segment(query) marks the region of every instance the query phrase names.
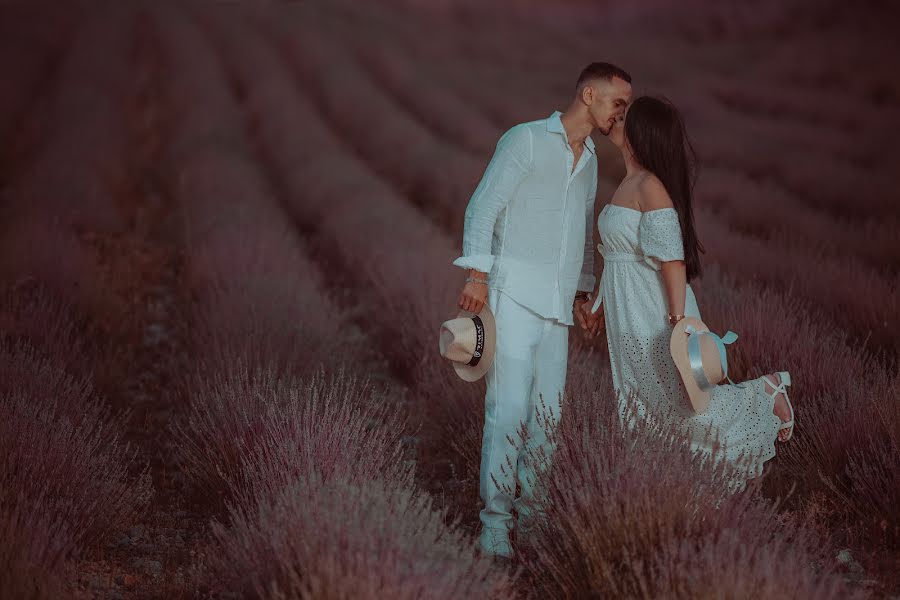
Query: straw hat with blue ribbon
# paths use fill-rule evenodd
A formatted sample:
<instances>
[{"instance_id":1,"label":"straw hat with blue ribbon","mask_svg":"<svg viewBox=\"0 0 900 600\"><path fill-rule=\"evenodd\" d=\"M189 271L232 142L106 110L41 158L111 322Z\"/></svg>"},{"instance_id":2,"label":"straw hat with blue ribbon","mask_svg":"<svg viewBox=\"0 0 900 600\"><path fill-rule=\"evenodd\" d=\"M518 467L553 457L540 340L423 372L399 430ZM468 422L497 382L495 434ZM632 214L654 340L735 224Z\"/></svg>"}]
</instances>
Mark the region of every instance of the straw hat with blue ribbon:
<instances>
[{"instance_id":1,"label":"straw hat with blue ribbon","mask_svg":"<svg viewBox=\"0 0 900 600\"><path fill-rule=\"evenodd\" d=\"M670 349L672 357L683 382L693 408L696 413L704 413L708 407L712 393L716 385L726 379L732 384L742 387L746 385L735 384L728 375L727 357L724 345L733 343L737 338L737 334L729 330L722 338L715 334L699 319L692 317L684 317L674 326L670 340Z\"/></svg>"}]
</instances>

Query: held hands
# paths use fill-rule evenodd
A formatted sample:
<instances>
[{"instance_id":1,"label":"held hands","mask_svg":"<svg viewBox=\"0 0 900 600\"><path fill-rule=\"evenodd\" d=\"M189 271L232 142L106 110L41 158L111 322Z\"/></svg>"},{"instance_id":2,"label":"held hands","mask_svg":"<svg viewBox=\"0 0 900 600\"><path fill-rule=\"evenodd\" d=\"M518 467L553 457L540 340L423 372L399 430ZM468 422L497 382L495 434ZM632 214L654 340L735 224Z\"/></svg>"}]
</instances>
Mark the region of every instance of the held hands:
<instances>
[{"instance_id":1,"label":"held hands","mask_svg":"<svg viewBox=\"0 0 900 600\"><path fill-rule=\"evenodd\" d=\"M488 290L487 279L487 274L472 270L458 300L458 305L461 309L476 313L480 313L487 301ZM586 339L592 338L605 331L605 318L602 304L596 313L591 312L592 302L576 298L573 305L573 312L583 331Z\"/></svg>"},{"instance_id":2,"label":"held hands","mask_svg":"<svg viewBox=\"0 0 900 600\"><path fill-rule=\"evenodd\" d=\"M591 312L592 302L576 299L573 307L573 311L577 320L581 325L585 339L590 339L595 337L600 333L605 331L605 318L602 304L596 313Z\"/></svg>"}]
</instances>

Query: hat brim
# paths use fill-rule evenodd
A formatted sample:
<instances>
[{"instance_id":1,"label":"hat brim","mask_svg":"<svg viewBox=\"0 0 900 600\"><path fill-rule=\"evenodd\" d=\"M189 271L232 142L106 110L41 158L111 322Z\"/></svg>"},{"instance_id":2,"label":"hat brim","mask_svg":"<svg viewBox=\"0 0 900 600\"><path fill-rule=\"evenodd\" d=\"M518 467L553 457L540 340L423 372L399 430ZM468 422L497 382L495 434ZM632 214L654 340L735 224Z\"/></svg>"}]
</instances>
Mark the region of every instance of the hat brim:
<instances>
[{"instance_id":1,"label":"hat brim","mask_svg":"<svg viewBox=\"0 0 900 600\"><path fill-rule=\"evenodd\" d=\"M468 382L474 382L482 378L490 368L494 360L496 345L496 325L494 316L487 303L485 303L480 313L463 310L460 311L456 318L471 318L477 314L481 319L485 328L485 343L481 358L475 366L470 366L463 363L453 362L454 369L459 377Z\"/></svg>"},{"instance_id":2,"label":"hat brim","mask_svg":"<svg viewBox=\"0 0 900 600\"><path fill-rule=\"evenodd\" d=\"M698 413L704 413L708 407L712 393L712 388L706 391L702 390L698 385L692 371L688 354L688 346L686 342L687 334L684 329L689 325L693 325L697 331L709 331L708 327L699 319L687 316L678 321L674 327L670 339L670 352L690 401L693 410Z\"/></svg>"}]
</instances>

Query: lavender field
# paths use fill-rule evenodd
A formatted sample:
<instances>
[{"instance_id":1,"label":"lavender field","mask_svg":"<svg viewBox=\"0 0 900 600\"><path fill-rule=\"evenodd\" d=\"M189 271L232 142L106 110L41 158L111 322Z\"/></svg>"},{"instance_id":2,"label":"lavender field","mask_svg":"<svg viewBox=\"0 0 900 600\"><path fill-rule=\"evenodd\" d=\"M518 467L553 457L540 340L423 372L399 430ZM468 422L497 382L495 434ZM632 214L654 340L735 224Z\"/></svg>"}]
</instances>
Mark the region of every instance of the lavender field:
<instances>
[{"instance_id":1,"label":"lavender field","mask_svg":"<svg viewBox=\"0 0 900 600\"><path fill-rule=\"evenodd\" d=\"M0 4L0 593L0 599L349 598L900 598L900 149L895 140L900 129L900 14L889 1L856 6L829 0L587 2L420 0L253 2L73 0ZM622 431L616 418L606 339L585 340L573 328L558 455L547 481L551 503L532 548L507 569L476 552L484 383L463 383L436 350L440 323L453 316L466 273L450 264L460 253L464 210L504 130L566 107L581 67L596 60L617 62L633 75L636 94L664 94L682 109L701 162L694 209L706 271L692 286L709 328L740 335L729 349L729 375L736 381L789 369L797 430L754 484L735 496L724 491L721 470L688 455L676 439L650 431ZM596 133L600 178L596 211L606 204L625 171L617 148Z\"/></svg>"}]
</instances>

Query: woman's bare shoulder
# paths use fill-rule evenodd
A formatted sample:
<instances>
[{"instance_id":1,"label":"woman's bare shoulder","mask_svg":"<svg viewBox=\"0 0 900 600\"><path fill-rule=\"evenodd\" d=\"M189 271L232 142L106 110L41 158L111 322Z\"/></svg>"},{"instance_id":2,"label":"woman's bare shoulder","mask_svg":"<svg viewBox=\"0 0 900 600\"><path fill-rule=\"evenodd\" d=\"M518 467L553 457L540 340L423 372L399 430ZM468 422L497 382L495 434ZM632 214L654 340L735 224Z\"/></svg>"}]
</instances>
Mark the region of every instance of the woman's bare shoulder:
<instances>
[{"instance_id":1,"label":"woman's bare shoulder","mask_svg":"<svg viewBox=\"0 0 900 600\"><path fill-rule=\"evenodd\" d=\"M673 202L669 194L661 180L655 175L651 173L647 173L636 186L639 203L643 212L666 208L674 208Z\"/></svg>"}]
</instances>

